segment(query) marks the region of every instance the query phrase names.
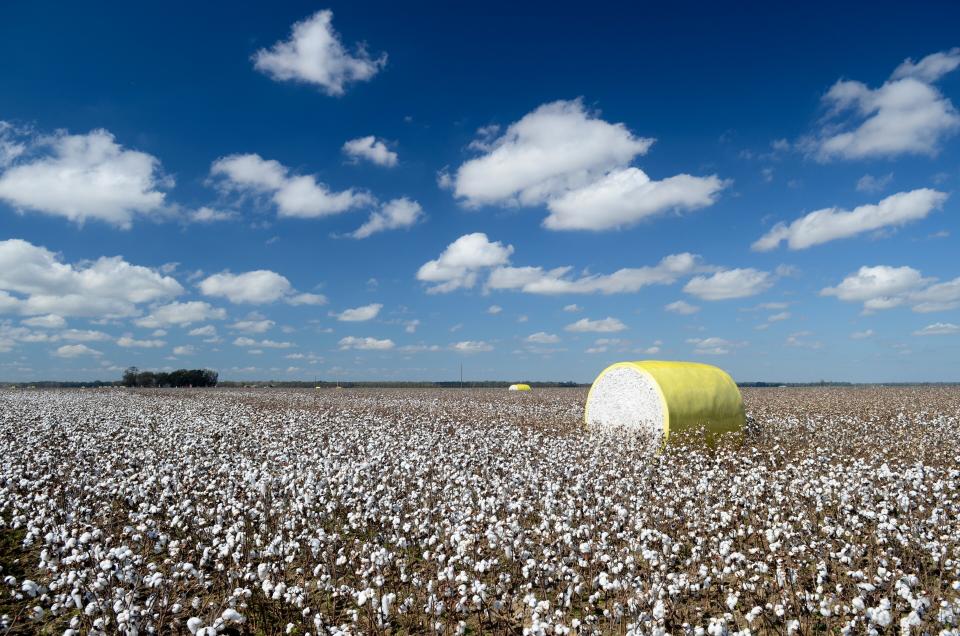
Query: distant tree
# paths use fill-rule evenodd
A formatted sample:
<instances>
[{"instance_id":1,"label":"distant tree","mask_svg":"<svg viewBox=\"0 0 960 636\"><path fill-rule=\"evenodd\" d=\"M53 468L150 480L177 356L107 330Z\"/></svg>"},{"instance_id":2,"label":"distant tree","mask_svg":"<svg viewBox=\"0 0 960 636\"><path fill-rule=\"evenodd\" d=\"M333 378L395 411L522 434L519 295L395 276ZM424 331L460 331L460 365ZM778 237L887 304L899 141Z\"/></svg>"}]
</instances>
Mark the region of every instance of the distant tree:
<instances>
[{"instance_id":1,"label":"distant tree","mask_svg":"<svg viewBox=\"0 0 960 636\"><path fill-rule=\"evenodd\" d=\"M122 381L122 385L128 387L133 387L138 386L138 380L139 370L136 366L131 366L124 371Z\"/></svg>"},{"instance_id":2,"label":"distant tree","mask_svg":"<svg viewBox=\"0 0 960 636\"><path fill-rule=\"evenodd\" d=\"M218 381L218 372L207 369L180 369L169 372L161 372L141 371L135 367L131 367L125 370L122 382L124 386L137 387L207 387L217 386Z\"/></svg>"}]
</instances>

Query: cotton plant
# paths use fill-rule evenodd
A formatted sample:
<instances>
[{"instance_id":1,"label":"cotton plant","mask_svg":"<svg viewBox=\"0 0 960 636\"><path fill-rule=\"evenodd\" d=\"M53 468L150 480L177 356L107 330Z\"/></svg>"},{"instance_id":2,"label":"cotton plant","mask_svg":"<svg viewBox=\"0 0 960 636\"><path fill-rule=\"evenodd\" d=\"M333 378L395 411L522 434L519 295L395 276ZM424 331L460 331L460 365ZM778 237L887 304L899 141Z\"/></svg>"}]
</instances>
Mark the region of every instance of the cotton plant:
<instances>
[{"instance_id":1,"label":"cotton plant","mask_svg":"<svg viewBox=\"0 0 960 636\"><path fill-rule=\"evenodd\" d=\"M73 634L226 633L249 630L280 634L463 633L591 634L956 633L960 619L960 394L949 388L747 390L744 395L751 425L743 436L705 445L696 432L674 436L662 450L626 430L589 431L582 426L583 391L542 390L518 400L500 391L80 391L0 392L0 534L17 539L21 568L0 571L0 630L16 625Z\"/></svg>"}]
</instances>

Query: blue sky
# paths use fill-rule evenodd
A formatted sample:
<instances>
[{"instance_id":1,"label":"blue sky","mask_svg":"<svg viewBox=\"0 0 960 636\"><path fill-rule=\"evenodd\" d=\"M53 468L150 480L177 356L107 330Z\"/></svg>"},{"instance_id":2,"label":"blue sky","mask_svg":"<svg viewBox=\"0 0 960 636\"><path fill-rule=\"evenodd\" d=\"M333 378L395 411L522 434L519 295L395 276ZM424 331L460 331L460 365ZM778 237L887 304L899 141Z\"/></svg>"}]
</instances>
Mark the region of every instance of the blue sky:
<instances>
[{"instance_id":1,"label":"blue sky","mask_svg":"<svg viewBox=\"0 0 960 636\"><path fill-rule=\"evenodd\" d=\"M271 5L109 4L94 12L74 4L4 3L0 13L0 167L0 380L114 378L128 365L150 368L211 367L230 379L449 379L463 370L468 379L591 380L606 364L623 359L693 359L720 365L742 380L960 381L960 259L956 259L960 173L960 8L951 3L743 8L733 12L696 4L653 7L543 3L466 6L290 2Z\"/></svg>"}]
</instances>

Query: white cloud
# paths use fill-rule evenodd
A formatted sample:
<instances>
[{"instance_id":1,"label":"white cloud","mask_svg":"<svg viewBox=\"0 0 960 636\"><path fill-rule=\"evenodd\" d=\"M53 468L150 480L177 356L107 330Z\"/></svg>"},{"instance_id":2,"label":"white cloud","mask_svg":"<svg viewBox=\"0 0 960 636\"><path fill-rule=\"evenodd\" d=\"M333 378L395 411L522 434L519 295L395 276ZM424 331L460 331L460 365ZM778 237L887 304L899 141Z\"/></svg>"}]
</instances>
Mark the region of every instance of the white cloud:
<instances>
[{"instance_id":1,"label":"white cloud","mask_svg":"<svg viewBox=\"0 0 960 636\"><path fill-rule=\"evenodd\" d=\"M209 276L198 284L203 295L227 298L231 302L237 304L265 304L282 300L292 305L322 305L327 301L323 295L298 293L284 276L269 270L256 270L239 274L234 274L228 271Z\"/></svg>"},{"instance_id":2,"label":"white cloud","mask_svg":"<svg viewBox=\"0 0 960 636\"><path fill-rule=\"evenodd\" d=\"M683 288L685 292L704 300L713 301L749 297L763 292L770 288L773 283L770 273L750 268L738 268L717 272L708 276L698 276L691 279Z\"/></svg>"},{"instance_id":3,"label":"white cloud","mask_svg":"<svg viewBox=\"0 0 960 636\"><path fill-rule=\"evenodd\" d=\"M777 248L782 241L786 241L790 249L798 250L886 227L898 227L924 218L932 211L941 207L948 194L931 189L923 188L888 196L878 203L859 206L850 211L834 207L814 211L788 224L779 223L751 246L756 251L767 251Z\"/></svg>"},{"instance_id":4,"label":"white cloud","mask_svg":"<svg viewBox=\"0 0 960 636\"><path fill-rule=\"evenodd\" d=\"M555 344L561 341L558 335L542 332L537 332L530 335L525 338L525 342L536 344Z\"/></svg>"},{"instance_id":5,"label":"white cloud","mask_svg":"<svg viewBox=\"0 0 960 636\"><path fill-rule=\"evenodd\" d=\"M195 354L196 350L193 346L189 345L182 345L173 347L173 354L177 356L189 356Z\"/></svg>"},{"instance_id":6,"label":"white cloud","mask_svg":"<svg viewBox=\"0 0 960 636\"><path fill-rule=\"evenodd\" d=\"M582 307L576 304L569 304L563 307L564 312L572 313L576 313L582 311Z\"/></svg>"},{"instance_id":7,"label":"white cloud","mask_svg":"<svg viewBox=\"0 0 960 636\"><path fill-rule=\"evenodd\" d=\"M52 340L57 340L59 339L73 341L80 341L84 342L109 340L111 337L107 334L103 332L94 330L87 330L67 329L60 332L53 337Z\"/></svg>"},{"instance_id":8,"label":"white cloud","mask_svg":"<svg viewBox=\"0 0 960 636\"><path fill-rule=\"evenodd\" d=\"M866 330L857 332L853 332L850 336L851 339L866 339L870 338L876 334L871 328Z\"/></svg>"},{"instance_id":9,"label":"white cloud","mask_svg":"<svg viewBox=\"0 0 960 636\"><path fill-rule=\"evenodd\" d=\"M57 357L66 358L72 358L86 355L95 356L99 356L103 353L99 351L82 344L76 344L74 345L65 345L58 347L54 353Z\"/></svg>"},{"instance_id":10,"label":"white cloud","mask_svg":"<svg viewBox=\"0 0 960 636\"><path fill-rule=\"evenodd\" d=\"M160 189L173 186L173 180L162 175L159 160L147 153L124 149L107 130L99 129L84 135L70 135L63 131L30 140L33 151L20 153L0 175L0 199L20 210L31 210L63 217L80 224L92 218L129 229L136 214L162 213L166 195Z\"/></svg>"},{"instance_id":11,"label":"white cloud","mask_svg":"<svg viewBox=\"0 0 960 636\"><path fill-rule=\"evenodd\" d=\"M934 155L938 150L942 139L960 128L960 116L951 101L942 95L932 84L960 66L960 49L956 48L949 51L931 54L916 64L910 59L901 64L881 87L873 89L858 81L841 80L834 84L822 99L829 110L824 125L815 138L806 141L806 145L821 161L835 158L856 159L875 157L892 157L903 154ZM841 115L849 116L838 121Z\"/></svg>"},{"instance_id":12,"label":"white cloud","mask_svg":"<svg viewBox=\"0 0 960 636\"><path fill-rule=\"evenodd\" d=\"M206 326L195 328L189 331L188 336L203 337L217 337L217 332L216 328L212 325L206 325Z\"/></svg>"},{"instance_id":13,"label":"white cloud","mask_svg":"<svg viewBox=\"0 0 960 636\"><path fill-rule=\"evenodd\" d=\"M49 328L49 329L62 328L66 326L66 322L63 317L53 314L48 314L46 315L38 316L22 320L21 323L32 327Z\"/></svg>"},{"instance_id":14,"label":"white cloud","mask_svg":"<svg viewBox=\"0 0 960 636\"><path fill-rule=\"evenodd\" d=\"M354 208L370 205L375 201L370 194L352 189L337 192L331 191L327 185L320 183L311 175L289 175L289 169L275 160L266 160L254 153L229 155L218 159L211 164L211 175L222 178L220 185L223 189L270 196L280 217L315 218L338 214Z\"/></svg>"},{"instance_id":15,"label":"white cloud","mask_svg":"<svg viewBox=\"0 0 960 636\"><path fill-rule=\"evenodd\" d=\"M404 327L404 331L411 334L415 333L418 327L422 322L418 319L414 319L406 322Z\"/></svg>"},{"instance_id":16,"label":"white cloud","mask_svg":"<svg viewBox=\"0 0 960 636\"><path fill-rule=\"evenodd\" d=\"M614 333L627 329L627 326L618 319L612 317L608 317L603 319L593 320L585 318L579 320L565 327L565 330L572 332Z\"/></svg>"},{"instance_id":17,"label":"white cloud","mask_svg":"<svg viewBox=\"0 0 960 636\"><path fill-rule=\"evenodd\" d=\"M125 335L117 339L116 344L121 347L128 348L159 348L165 346L166 342L162 340L156 339L137 340L132 337L130 333Z\"/></svg>"},{"instance_id":18,"label":"white cloud","mask_svg":"<svg viewBox=\"0 0 960 636\"><path fill-rule=\"evenodd\" d=\"M813 336L813 333L809 331L801 331L789 335L784 342L788 346L816 350L821 349L823 346L822 342L809 340L809 336Z\"/></svg>"},{"instance_id":19,"label":"white cloud","mask_svg":"<svg viewBox=\"0 0 960 636\"><path fill-rule=\"evenodd\" d=\"M0 119L0 168L4 168L12 163L27 150L26 142L17 138L27 133L10 123Z\"/></svg>"},{"instance_id":20,"label":"white cloud","mask_svg":"<svg viewBox=\"0 0 960 636\"><path fill-rule=\"evenodd\" d=\"M247 337L238 337L233 342L234 345L240 347L252 347L265 348L284 349L294 347L293 343L289 342L280 342L267 339L261 340L257 340Z\"/></svg>"},{"instance_id":21,"label":"white cloud","mask_svg":"<svg viewBox=\"0 0 960 636\"><path fill-rule=\"evenodd\" d=\"M498 127L485 127L478 132L479 138L469 146L485 153L462 164L453 178L443 171L440 178L454 189L455 195L469 205L547 205L550 215L543 221L546 228L558 230L605 230L632 225L645 218L671 210L687 210L711 205L726 183L716 176L698 177L683 174L661 180L652 180L640 169L628 166L636 156L646 154L654 139L636 137L621 123L612 124L587 111L579 99L544 104L514 123L497 139Z\"/></svg>"},{"instance_id":22,"label":"white cloud","mask_svg":"<svg viewBox=\"0 0 960 636\"><path fill-rule=\"evenodd\" d=\"M857 272L846 277L839 285L822 289L820 294L824 296L834 296L843 301L852 302L863 302L865 310L870 311L894 307L904 303L910 294L927 286L933 280L924 278L919 271L907 266L895 267L880 265L878 266L862 266Z\"/></svg>"},{"instance_id":23,"label":"white cloud","mask_svg":"<svg viewBox=\"0 0 960 636\"><path fill-rule=\"evenodd\" d=\"M435 284L428 288L428 293L445 293L462 288L470 288L474 286L479 271L485 268L506 264L514 248L509 245L505 246L499 242L490 242L485 233L475 233L462 236L448 246L438 258L427 262L417 271L417 280Z\"/></svg>"},{"instance_id":24,"label":"white cloud","mask_svg":"<svg viewBox=\"0 0 960 636\"><path fill-rule=\"evenodd\" d=\"M668 304L664 308L666 311L683 315L691 315L698 312L701 308L682 300L678 300Z\"/></svg>"},{"instance_id":25,"label":"white cloud","mask_svg":"<svg viewBox=\"0 0 960 636\"><path fill-rule=\"evenodd\" d=\"M338 314L334 314L339 321L350 322L359 322L371 320L378 315L383 306L380 302L367 305L348 309Z\"/></svg>"},{"instance_id":26,"label":"white cloud","mask_svg":"<svg viewBox=\"0 0 960 636\"><path fill-rule=\"evenodd\" d=\"M723 338L715 337L709 337L707 338L695 338L687 339L687 343L694 345L694 353L698 355L724 355L729 353L732 349L744 346L747 343L731 341Z\"/></svg>"},{"instance_id":27,"label":"white cloud","mask_svg":"<svg viewBox=\"0 0 960 636\"><path fill-rule=\"evenodd\" d=\"M866 174L857 181L856 190L860 192L873 193L879 192L885 189L888 184L893 180L893 173L889 173L879 177L875 177L870 174Z\"/></svg>"},{"instance_id":28,"label":"white cloud","mask_svg":"<svg viewBox=\"0 0 960 636\"><path fill-rule=\"evenodd\" d=\"M305 293L299 293L288 297L284 300L287 304L295 306L306 305L317 306L326 304L327 300L325 296L321 294Z\"/></svg>"},{"instance_id":29,"label":"white cloud","mask_svg":"<svg viewBox=\"0 0 960 636\"><path fill-rule=\"evenodd\" d=\"M150 314L134 321L138 326L148 328L157 328L173 326L184 326L208 320L219 320L227 317L224 309L214 307L204 301L190 301L188 302L175 302L154 308Z\"/></svg>"},{"instance_id":30,"label":"white cloud","mask_svg":"<svg viewBox=\"0 0 960 636\"><path fill-rule=\"evenodd\" d=\"M341 350L346 350L350 349L361 350L388 350L394 348L395 344L391 339L378 339L371 337L358 337L348 336L341 339L338 343Z\"/></svg>"},{"instance_id":31,"label":"white cloud","mask_svg":"<svg viewBox=\"0 0 960 636\"><path fill-rule=\"evenodd\" d=\"M487 309L487 313L491 315L496 315L502 312L503 310L502 306L496 305L492 305Z\"/></svg>"},{"instance_id":32,"label":"white cloud","mask_svg":"<svg viewBox=\"0 0 960 636\"><path fill-rule=\"evenodd\" d=\"M103 257L74 266L61 261L58 255L44 248L19 239L0 240L0 311L29 315L54 314L68 317L115 318L136 315L140 304L171 298L182 293L183 289L176 280L145 267L133 265L118 257Z\"/></svg>"},{"instance_id":33,"label":"white cloud","mask_svg":"<svg viewBox=\"0 0 960 636\"><path fill-rule=\"evenodd\" d=\"M398 161L398 157L397 153L388 149L385 143L371 135L350 140L343 144L342 151L354 160L364 159L378 165L388 167L395 167Z\"/></svg>"},{"instance_id":34,"label":"white cloud","mask_svg":"<svg viewBox=\"0 0 960 636\"><path fill-rule=\"evenodd\" d=\"M510 126L501 137L490 142L487 154L465 162L457 171L454 184L456 195L471 205L514 203L529 205L543 203L562 192L589 184L610 170L624 166L636 156L647 152L655 140L635 137L623 124L611 124L587 112L580 100L552 102L541 106Z\"/></svg>"},{"instance_id":35,"label":"white cloud","mask_svg":"<svg viewBox=\"0 0 960 636\"><path fill-rule=\"evenodd\" d=\"M784 311L768 316L767 321L769 323L778 322L786 320L791 317L791 313Z\"/></svg>"},{"instance_id":36,"label":"white cloud","mask_svg":"<svg viewBox=\"0 0 960 636\"><path fill-rule=\"evenodd\" d=\"M411 227L423 219L425 215L419 203L408 198L404 197L388 201L380 210L374 211L366 222L348 236L357 239L362 239L383 231Z\"/></svg>"},{"instance_id":37,"label":"white cloud","mask_svg":"<svg viewBox=\"0 0 960 636\"><path fill-rule=\"evenodd\" d=\"M950 335L960 333L960 326L952 323L947 323L937 322L939 323L934 323L914 332L913 335L920 336L943 335Z\"/></svg>"},{"instance_id":38,"label":"white cloud","mask_svg":"<svg viewBox=\"0 0 960 636\"><path fill-rule=\"evenodd\" d=\"M538 267L499 267L491 272L487 285L488 289L513 289L534 294L612 294L637 292L645 286L671 284L680 277L694 272L700 267L698 255L682 253L665 256L657 265L637 268L624 268L607 275L594 274L571 278L567 276L572 267L560 267L548 270Z\"/></svg>"},{"instance_id":39,"label":"white cloud","mask_svg":"<svg viewBox=\"0 0 960 636\"><path fill-rule=\"evenodd\" d=\"M644 219L673 210L692 210L713 204L726 183L715 175L707 177L698 177L682 174L658 181L651 180L641 169L630 167L611 172L598 180L581 188L570 191L548 202L549 215L544 221L545 228L557 230L604 230L628 227Z\"/></svg>"},{"instance_id":40,"label":"white cloud","mask_svg":"<svg viewBox=\"0 0 960 636\"><path fill-rule=\"evenodd\" d=\"M487 342L481 341L461 341L451 345L451 349L457 352L465 354L471 354L485 352L493 351L493 346Z\"/></svg>"},{"instance_id":41,"label":"white cloud","mask_svg":"<svg viewBox=\"0 0 960 636\"><path fill-rule=\"evenodd\" d=\"M361 44L353 55L345 49L332 25L333 12L329 10L322 10L292 26L290 39L276 42L270 49L260 49L253 55L254 67L277 81L291 80L316 85L329 95L338 96L344 94L347 83L370 80L386 63L387 58L385 54L373 59Z\"/></svg>"},{"instance_id":42,"label":"white cloud","mask_svg":"<svg viewBox=\"0 0 960 636\"><path fill-rule=\"evenodd\" d=\"M189 214L189 218L192 222L199 223L210 223L231 220L236 218L236 214L232 212L219 210L208 207L202 207Z\"/></svg>"},{"instance_id":43,"label":"white cloud","mask_svg":"<svg viewBox=\"0 0 960 636\"><path fill-rule=\"evenodd\" d=\"M263 333L269 330L275 325L274 321L267 319L248 319L235 322L230 327L231 329L246 333ZM211 331L214 328L210 327Z\"/></svg>"}]
</instances>

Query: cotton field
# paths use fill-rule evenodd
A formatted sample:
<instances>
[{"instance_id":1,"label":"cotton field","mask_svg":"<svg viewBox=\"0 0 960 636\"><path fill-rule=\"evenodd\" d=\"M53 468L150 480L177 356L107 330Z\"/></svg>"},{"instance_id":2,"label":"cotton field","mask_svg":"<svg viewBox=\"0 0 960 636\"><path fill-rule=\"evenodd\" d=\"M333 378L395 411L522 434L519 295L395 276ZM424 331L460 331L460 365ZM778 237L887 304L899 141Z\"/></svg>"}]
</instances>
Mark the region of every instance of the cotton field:
<instances>
[{"instance_id":1,"label":"cotton field","mask_svg":"<svg viewBox=\"0 0 960 636\"><path fill-rule=\"evenodd\" d=\"M695 434L680 436L661 454L625 433L589 432L581 427L585 391L358 390L313 392L272 390L10 391L0 393L0 633L113 634L173 633L210 634L571 634L960 633L960 392L955 388L866 388L862 389L772 389L745 391L749 430L707 448Z\"/></svg>"}]
</instances>

